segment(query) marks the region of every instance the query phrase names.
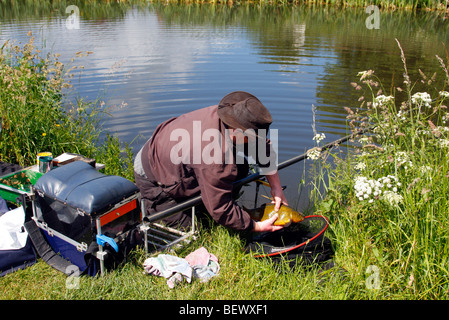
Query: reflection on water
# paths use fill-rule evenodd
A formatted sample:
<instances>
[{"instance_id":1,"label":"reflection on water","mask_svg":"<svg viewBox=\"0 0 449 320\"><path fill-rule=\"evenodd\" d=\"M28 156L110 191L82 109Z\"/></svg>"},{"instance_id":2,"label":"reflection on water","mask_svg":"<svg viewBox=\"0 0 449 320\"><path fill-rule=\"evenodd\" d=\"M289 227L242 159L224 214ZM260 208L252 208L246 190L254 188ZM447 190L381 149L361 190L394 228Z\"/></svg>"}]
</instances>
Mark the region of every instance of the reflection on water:
<instances>
[{"instance_id":1,"label":"reflection on water","mask_svg":"<svg viewBox=\"0 0 449 320\"><path fill-rule=\"evenodd\" d=\"M357 72L372 68L384 85L385 94L397 94L394 88L402 85L402 64L395 38L400 41L406 54L409 72L418 81L418 67L429 76L440 69L435 55L446 57L444 45L448 39L448 22L438 15L390 12L381 14L380 29L367 29L364 22L368 16L363 8L349 10L297 7L248 6L232 7L209 5L131 5L113 2L101 4L78 0L69 2L80 7L80 29L68 30L65 23L68 16L65 12L68 1L42 1L4 6L0 12L0 42L10 39L25 40L26 33L32 29L38 45L44 46L46 50L60 53L62 61L69 62L76 52L89 50L95 53L76 62L85 66L81 76L73 81L78 96L105 100L107 105L117 105L105 123L105 128L138 150L159 123L170 117L198 108L216 104L227 93L236 90L248 91L258 96L273 114L274 123L272 127L279 130L279 160L283 161L301 153L313 146L312 122L314 118L317 131L325 133L328 142L346 134L344 107L357 108L360 103L356 100L364 93L354 90L350 83L357 82ZM284 174L291 193L295 193L303 170L297 167L285 169Z\"/></svg>"}]
</instances>

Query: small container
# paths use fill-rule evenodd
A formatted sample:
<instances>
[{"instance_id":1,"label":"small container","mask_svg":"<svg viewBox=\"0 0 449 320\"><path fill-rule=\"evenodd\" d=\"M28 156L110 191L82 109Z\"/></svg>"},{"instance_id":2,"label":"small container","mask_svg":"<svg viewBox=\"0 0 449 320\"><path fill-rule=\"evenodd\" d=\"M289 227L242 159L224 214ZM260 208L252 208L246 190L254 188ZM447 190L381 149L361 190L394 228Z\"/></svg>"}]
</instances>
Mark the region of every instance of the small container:
<instances>
[{"instance_id":1,"label":"small container","mask_svg":"<svg viewBox=\"0 0 449 320\"><path fill-rule=\"evenodd\" d=\"M37 155L37 162L39 165L39 158L42 157L46 156L50 157L54 157L53 156L51 152L39 152Z\"/></svg>"},{"instance_id":2,"label":"small container","mask_svg":"<svg viewBox=\"0 0 449 320\"><path fill-rule=\"evenodd\" d=\"M44 173L46 173L50 171L53 167L53 158L50 156L40 156L39 159L39 172Z\"/></svg>"}]
</instances>

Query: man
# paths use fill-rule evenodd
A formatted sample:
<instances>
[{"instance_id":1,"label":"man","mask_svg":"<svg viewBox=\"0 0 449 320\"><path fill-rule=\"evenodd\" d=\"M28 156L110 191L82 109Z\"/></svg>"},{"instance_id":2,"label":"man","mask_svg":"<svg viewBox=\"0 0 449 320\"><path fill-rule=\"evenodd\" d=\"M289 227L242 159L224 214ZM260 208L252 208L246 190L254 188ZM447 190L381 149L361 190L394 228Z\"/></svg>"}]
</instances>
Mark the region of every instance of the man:
<instances>
[{"instance_id":1,"label":"man","mask_svg":"<svg viewBox=\"0 0 449 320\"><path fill-rule=\"evenodd\" d=\"M205 208L216 222L239 231L251 231L258 232L278 230L282 227L272 225L277 219L277 214L270 219L262 222L256 222L234 201L233 183L248 174L248 163L242 161L238 154L239 150L256 150L259 145L259 152L252 155L259 164L260 140L262 138L263 149L269 150L271 160L260 165L262 169L268 168L265 174L270 185L273 199L277 211L282 203L287 204L280 182L274 158L274 152L265 136L273 118L265 107L255 96L243 91L236 91L225 96L217 105L193 111L168 120L158 126L151 137L137 154L134 165L136 183L141 192L141 196L146 200L146 209L148 214L159 212L200 194ZM191 222L191 215L182 212L163 220L168 226L187 227Z\"/></svg>"}]
</instances>

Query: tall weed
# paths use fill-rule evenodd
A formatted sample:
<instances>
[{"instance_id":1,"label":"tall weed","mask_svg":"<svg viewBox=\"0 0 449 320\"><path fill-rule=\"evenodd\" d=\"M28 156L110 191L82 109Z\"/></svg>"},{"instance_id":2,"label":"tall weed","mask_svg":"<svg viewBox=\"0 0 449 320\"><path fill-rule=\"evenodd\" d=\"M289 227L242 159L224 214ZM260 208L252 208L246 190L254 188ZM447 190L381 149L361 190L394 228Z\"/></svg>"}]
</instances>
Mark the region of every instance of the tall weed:
<instances>
[{"instance_id":1,"label":"tall weed","mask_svg":"<svg viewBox=\"0 0 449 320\"><path fill-rule=\"evenodd\" d=\"M359 72L358 81L351 84L362 94L358 108L348 108L348 126L355 132L361 129L371 128L368 134L357 137L345 161L335 156L334 168L327 171L329 183L326 197L318 208L331 219L331 230L337 249L337 258L343 266L355 276L365 275L366 280L376 278L377 283L359 283L366 296L384 298L446 298L449 287L449 224L447 195L449 191L449 131L448 125L449 116L446 105L449 93L444 90L449 81L446 63L437 56L447 80L439 90L433 76L429 77L420 71L421 79L413 80L409 77L405 55L398 41L404 68L404 85L387 94L372 70ZM417 84L428 87L427 92L416 92Z\"/></svg>"}]
</instances>

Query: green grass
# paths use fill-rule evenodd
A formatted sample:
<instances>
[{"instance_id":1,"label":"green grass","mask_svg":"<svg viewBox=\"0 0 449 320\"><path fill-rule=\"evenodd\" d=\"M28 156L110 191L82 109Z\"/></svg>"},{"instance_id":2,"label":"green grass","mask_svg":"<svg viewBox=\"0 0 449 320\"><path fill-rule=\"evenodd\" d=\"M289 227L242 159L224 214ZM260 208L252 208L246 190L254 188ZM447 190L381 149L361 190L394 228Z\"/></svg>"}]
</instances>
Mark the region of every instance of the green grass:
<instances>
[{"instance_id":1,"label":"green grass","mask_svg":"<svg viewBox=\"0 0 449 320\"><path fill-rule=\"evenodd\" d=\"M221 269L219 274L206 283L195 281L178 285L175 289L168 289L165 279L143 274L143 263L146 257L142 250L136 250L125 264L101 277L79 277L78 288L71 288L68 278L40 260L33 266L0 278L0 299L62 299L73 300L96 299L184 299L191 300L238 299L282 299L286 300L313 299L447 299L449 287L449 219L448 215L449 169L448 153L449 141L446 88L449 83L447 64L438 56L446 82L437 85L431 77L421 74L420 79L409 79L405 54L399 46L398 52L404 61L404 85L388 93L371 70L354 76L353 86L362 96L360 104L348 109L348 131L374 127L368 134L359 137L347 148L342 147L328 151L315 160L314 178L308 181L312 185L311 202L316 204L312 211L329 217L330 225L326 233L334 245L336 268L323 273L317 268L307 269L300 266L293 271L284 264L276 268L270 260L253 258L244 252L244 243L238 234L221 226L214 225L209 229L201 229L197 240L171 253L182 257L202 246L219 258ZM1 68L9 71L0 73L3 83L14 76L13 87L2 86L0 90L2 117L6 119L16 119L16 112L29 112L28 124L21 124L21 130L28 134L11 133L2 137L2 160L33 162L36 151L80 151L104 161L113 173L127 177L132 174L131 152L127 147L123 156L119 156L123 148L117 140L108 135L104 144L98 142L99 131L97 118L78 110L75 117L69 113L75 106L64 107L67 100L62 93L62 79L56 76L57 87L51 87L52 76L43 77L40 73L50 69L37 55L30 59L26 55L30 47L13 49L3 46ZM356 190L356 177L363 177L368 181L380 181L387 176L395 176L381 187L381 193ZM416 84L427 85L430 100L417 99ZM77 107L82 108L87 105L99 113L100 104L83 102ZM48 125L57 123L67 129L70 134L57 131L56 127L50 130ZM91 134L96 144L85 145L86 134ZM41 140L44 132L53 136L52 140ZM20 81L27 81L27 90L20 89ZM12 127L4 122L4 133ZM26 93L26 103L20 98ZM20 76L24 73L29 74L25 79Z\"/></svg>"},{"instance_id":2,"label":"green grass","mask_svg":"<svg viewBox=\"0 0 449 320\"><path fill-rule=\"evenodd\" d=\"M306 299L343 299L352 298L347 288L355 285L352 281L344 282L337 273L334 277L323 275L319 275L317 270L306 271L299 268L293 272L284 268L284 271L277 271L269 260L257 260L243 253L240 237L217 225L210 230L201 232L199 240L173 254L183 257L202 245L220 258L220 273L205 284L195 279L192 283L183 282L173 289L169 289L164 278L143 274L142 264L145 258L143 251L136 251L130 261L120 268L109 273L102 277L94 277L82 276L79 280L77 289L67 289L67 282L68 278L41 261L32 267L25 270L16 272L0 279L3 290L0 294L0 299L67 299L71 300L86 299L141 299L156 300L161 299L180 300L212 300L216 299L229 300L270 300L285 299L289 300Z\"/></svg>"}]
</instances>

